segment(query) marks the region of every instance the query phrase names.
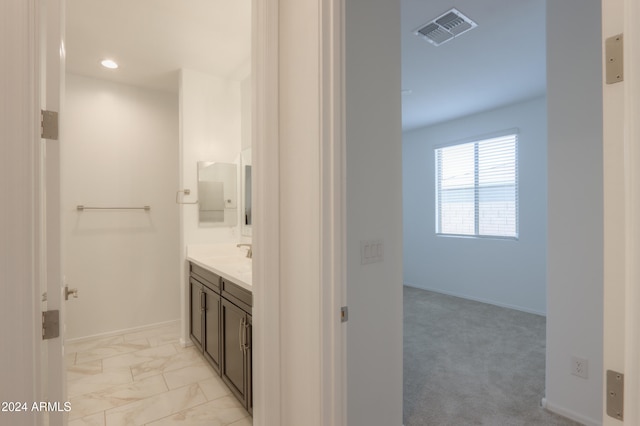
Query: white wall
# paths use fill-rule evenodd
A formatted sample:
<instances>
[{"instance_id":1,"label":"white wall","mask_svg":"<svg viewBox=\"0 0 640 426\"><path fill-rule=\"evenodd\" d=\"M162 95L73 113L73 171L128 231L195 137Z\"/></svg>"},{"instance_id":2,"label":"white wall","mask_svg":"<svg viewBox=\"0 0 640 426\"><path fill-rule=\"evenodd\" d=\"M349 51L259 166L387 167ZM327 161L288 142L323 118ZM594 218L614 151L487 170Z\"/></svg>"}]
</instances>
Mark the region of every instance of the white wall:
<instances>
[{"instance_id":1,"label":"white wall","mask_svg":"<svg viewBox=\"0 0 640 426\"><path fill-rule=\"evenodd\" d=\"M198 200L197 181L197 161L212 161L226 163L237 163L239 158L241 131L240 102L240 85L238 81L228 80L193 70L181 69L179 89L180 95L180 150L181 178L180 189L190 189L192 194L183 198L185 202ZM237 238L237 226L198 226L198 204L184 204L182 208L182 231L185 245L199 243L234 242ZM237 214L237 209L233 214Z\"/></svg>"},{"instance_id":2,"label":"white wall","mask_svg":"<svg viewBox=\"0 0 640 426\"><path fill-rule=\"evenodd\" d=\"M335 185L346 185L346 211L333 204L332 178L338 178L323 160L331 162L332 138L327 133L334 106L340 110L340 96L331 104L329 71L334 65L326 43L330 41L331 7L340 3L315 0L280 0L278 4L278 121L277 154L256 149L256 171L276 181L278 201L279 215L275 229L280 262L267 268L260 264L262 254L256 253L256 262L272 276L278 275L278 284L265 281L276 289L262 298L278 298L280 339L271 343L280 350L280 405L276 414L281 425L310 425L333 424L336 416L350 426L402 424L402 179L400 80L400 2L385 0L355 0L346 2L345 100L346 160L346 174ZM335 377L334 363L343 360L326 353L321 344L332 339L329 323L339 321L338 310L329 310L333 291L345 292L349 313L344 344L346 355L346 377ZM345 238L346 289L335 288L330 269L333 237ZM385 245L384 262L366 265L360 264L360 240L383 239ZM341 402L334 401L333 379L346 383L346 417L342 418ZM328 216L345 214L346 234L331 228L335 224ZM255 236L262 245L272 235L260 228ZM259 209L255 216L262 222L270 213ZM268 340L262 353L271 353ZM278 174L272 174L275 163L279 165ZM273 144L270 133L265 140Z\"/></svg>"},{"instance_id":3,"label":"white wall","mask_svg":"<svg viewBox=\"0 0 640 426\"><path fill-rule=\"evenodd\" d=\"M180 308L178 304L178 211L174 199L178 176L178 104L176 95L91 78L68 74L66 92L65 142L62 146L62 190L64 270L69 286L79 288L79 298L67 302L67 338L78 338L178 319ZM76 211L78 204L89 206L151 206L150 212L129 210L107 211Z\"/></svg>"},{"instance_id":4,"label":"white wall","mask_svg":"<svg viewBox=\"0 0 640 426\"><path fill-rule=\"evenodd\" d=\"M346 64L346 196L347 304L349 308L349 320L347 324L347 397L349 426L379 425L398 426L402 424L402 227L402 169L400 39L400 0L354 0L346 2ZM384 240L384 260L380 263L361 265L360 240Z\"/></svg>"},{"instance_id":5,"label":"white wall","mask_svg":"<svg viewBox=\"0 0 640 426\"><path fill-rule=\"evenodd\" d=\"M179 199L185 202L192 202L198 200L197 173L197 161L211 161L238 164L241 144L241 93L239 81L224 79L194 70L181 69L179 80L179 153L180 181L178 190L190 189L191 194L187 196L181 194ZM240 209L226 209L224 214L235 214L235 225L200 226L198 222L198 204L184 204L179 206L180 236L179 248L182 333L182 344L188 344L189 324L187 301L188 297L186 251L189 244L232 243L239 240L238 213Z\"/></svg>"},{"instance_id":6,"label":"white wall","mask_svg":"<svg viewBox=\"0 0 640 426\"><path fill-rule=\"evenodd\" d=\"M587 424L602 424L603 326L603 139L601 28L601 2L597 0L567 0L560 2L547 0L548 134L548 237L547 356L546 397L549 408L573 417ZM589 360L589 378L585 380L570 374L570 363L572 354Z\"/></svg>"},{"instance_id":7,"label":"white wall","mask_svg":"<svg viewBox=\"0 0 640 426\"><path fill-rule=\"evenodd\" d=\"M403 139L404 284L408 285L540 314L546 313L546 282L547 172L546 98L539 98L405 133ZM519 195L519 237L518 241L482 238L461 238L437 236L435 232L435 171L434 146L497 132L518 127Z\"/></svg>"}]
</instances>

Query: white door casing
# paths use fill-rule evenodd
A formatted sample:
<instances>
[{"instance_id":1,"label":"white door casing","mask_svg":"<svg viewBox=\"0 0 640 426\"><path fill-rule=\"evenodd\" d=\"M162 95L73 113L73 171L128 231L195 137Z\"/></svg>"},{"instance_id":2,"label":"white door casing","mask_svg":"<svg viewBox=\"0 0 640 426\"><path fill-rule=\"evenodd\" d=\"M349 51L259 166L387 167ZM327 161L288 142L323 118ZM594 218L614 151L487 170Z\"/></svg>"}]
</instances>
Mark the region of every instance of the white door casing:
<instances>
[{"instance_id":1,"label":"white door casing","mask_svg":"<svg viewBox=\"0 0 640 426\"><path fill-rule=\"evenodd\" d=\"M0 62L2 66L0 77L0 195L2 202L0 213L0 295L0 309L3 319L0 323L0 335L2 359L0 366L0 401L32 404L42 397L40 354L41 342L39 284L43 271L38 260L43 249L39 245L41 203L38 195L40 191L39 148L39 51L38 47L39 25L37 10L38 0L9 0L0 3ZM37 412L0 412L0 422L19 426L40 424L42 416Z\"/></svg>"},{"instance_id":2,"label":"white door casing","mask_svg":"<svg viewBox=\"0 0 640 426\"><path fill-rule=\"evenodd\" d=\"M625 334L624 338L625 348L625 397L624 401L625 413L625 425L640 425L640 367L637 362L640 358L640 299L640 229L640 123L638 119L640 115L640 33L637 23L640 18L640 4L635 0L624 0L623 22L625 39L624 52L625 79L624 102L625 201L625 243L626 267L624 307L625 311Z\"/></svg>"},{"instance_id":3,"label":"white door casing","mask_svg":"<svg viewBox=\"0 0 640 426\"><path fill-rule=\"evenodd\" d=\"M625 424L632 425L640 424L640 366L638 362L640 358L640 285L640 243L640 122L638 118L640 114L640 30L637 24L640 20L640 2L633 0L625 0L624 21L624 31L626 42L624 47L626 84L624 103L625 107L625 136L626 168L625 183L626 213L626 244L625 249L627 274L625 282L625 371L626 375L625 414Z\"/></svg>"},{"instance_id":4,"label":"white door casing","mask_svg":"<svg viewBox=\"0 0 640 426\"><path fill-rule=\"evenodd\" d=\"M254 416L254 425L319 424L346 425L344 330L345 325L340 323L340 307L345 299L344 240L345 196L344 192L343 85L343 0L311 1L255 0L254 5L254 130L253 140L255 225L253 230L255 291L254 306ZM305 17L304 37L288 37L281 35L295 32L300 24L300 15Z\"/></svg>"},{"instance_id":5,"label":"white door casing","mask_svg":"<svg viewBox=\"0 0 640 426\"><path fill-rule=\"evenodd\" d=\"M346 228L346 161L345 108L345 27L345 0L330 0L322 2L320 14L320 66L321 92L320 124L321 202L321 227L322 233L321 250L320 335L322 352L321 359L321 402L322 424L347 425L347 377L346 373L347 353L346 324L339 321L342 306L346 304L347 287L346 252L347 239Z\"/></svg>"},{"instance_id":6,"label":"white door casing","mask_svg":"<svg viewBox=\"0 0 640 426\"><path fill-rule=\"evenodd\" d=\"M252 15L252 73L253 77L252 92L252 142L253 180L252 203L254 207L252 244L253 248L254 305L253 338L253 370L254 426L281 425L281 377L280 354L281 349L280 328L280 309L279 196L279 157L278 66L278 0L253 0Z\"/></svg>"},{"instance_id":7,"label":"white door casing","mask_svg":"<svg viewBox=\"0 0 640 426\"><path fill-rule=\"evenodd\" d=\"M64 425L64 412L47 413L55 406L64 410L64 367L62 351L62 337L42 342L42 290L48 290L48 309L59 309L61 290L58 158L57 145L40 139L40 107L58 111L63 71L61 57L62 0L9 0L2 3L2 109L2 197L3 201L2 216L2 310L4 318L2 328L2 369L0 375L0 392L2 401L24 404L26 411L1 412L1 422L14 425ZM42 401L55 403L44 409L39 408Z\"/></svg>"},{"instance_id":8,"label":"white door casing","mask_svg":"<svg viewBox=\"0 0 640 426\"><path fill-rule=\"evenodd\" d=\"M624 1L602 3L602 26L603 48L602 55L603 79L602 83L603 113L603 148L604 244L604 280L603 301L604 305L603 316L604 325L603 342L603 371L598 373L602 374L604 387L602 394L603 414L603 425L619 425L619 421L607 415L606 370L624 372L625 356L625 333L624 329L625 317L624 301L625 293L625 227L625 167L621 167L625 162L624 132L625 128L624 103L624 93L626 82L606 84L607 73L606 60L606 39L622 33L624 29L623 15Z\"/></svg>"},{"instance_id":9,"label":"white door casing","mask_svg":"<svg viewBox=\"0 0 640 426\"><path fill-rule=\"evenodd\" d=\"M639 273L640 243L640 133L638 123L640 111L640 85L638 77L640 70L640 33L635 26L640 14L640 8L636 0L623 0L615 2L602 2L603 38L603 80L606 78L606 39L623 33L624 47L624 81L608 85L603 81L604 165L605 274L604 279L604 360L603 376L604 388L602 394L603 408L603 425L620 425L620 421L607 415L606 370L612 370L625 374L624 425L637 425L640 421L640 384L640 370L637 364L640 354L639 342L640 318L637 311L640 304L640 277Z\"/></svg>"},{"instance_id":10,"label":"white door casing","mask_svg":"<svg viewBox=\"0 0 640 426\"><path fill-rule=\"evenodd\" d=\"M58 140L42 139L41 146L41 167L43 180L40 197L44 207L41 222L41 247L43 247L41 263L45 272L42 283L42 293L46 292L46 310L59 310L59 337L43 341L43 369L44 397L46 401L54 403L56 408L46 413L49 426L65 426L68 418L66 391L66 374L64 354L65 314L65 301L62 274L61 200L60 171L61 173L60 148L63 139L62 126L59 126ZM59 119L62 120L64 112L62 108L64 89L65 52L64 35L64 10L65 0L40 0L41 36L41 101L42 109L59 113Z\"/></svg>"}]
</instances>

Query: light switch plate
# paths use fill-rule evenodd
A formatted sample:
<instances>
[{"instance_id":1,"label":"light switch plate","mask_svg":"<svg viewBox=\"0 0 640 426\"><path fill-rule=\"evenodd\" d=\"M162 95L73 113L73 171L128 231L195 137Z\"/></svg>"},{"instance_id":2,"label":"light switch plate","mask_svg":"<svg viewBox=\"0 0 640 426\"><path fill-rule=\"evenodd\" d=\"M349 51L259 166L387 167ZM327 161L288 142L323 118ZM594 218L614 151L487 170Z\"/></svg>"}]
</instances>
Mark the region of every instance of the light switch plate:
<instances>
[{"instance_id":1,"label":"light switch plate","mask_svg":"<svg viewBox=\"0 0 640 426\"><path fill-rule=\"evenodd\" d=\"M361 264L368 264L373 263L382 262L384 257L384 245L383 240L362 240L361 243Z\"/></svg>"}]
</instances>

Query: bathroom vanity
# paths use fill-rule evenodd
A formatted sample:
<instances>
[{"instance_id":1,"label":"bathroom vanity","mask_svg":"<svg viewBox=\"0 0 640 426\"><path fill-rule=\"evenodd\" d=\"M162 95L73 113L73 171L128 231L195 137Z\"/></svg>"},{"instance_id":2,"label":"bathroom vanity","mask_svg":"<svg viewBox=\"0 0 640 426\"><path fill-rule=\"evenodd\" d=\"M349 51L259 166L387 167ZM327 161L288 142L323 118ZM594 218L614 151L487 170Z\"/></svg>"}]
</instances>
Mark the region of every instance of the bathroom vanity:
<instances>
[{"instance_id":1,"label":"bathroom vanity","mask_svg":"<svg viewBox=\"0 0 640 426\"><path fill-rule=\"evenodd\" d=\"M246 258L247 250L232 244L212 244L210 245L189 245L187 251L187 259L189 263L189 294L190 334L191 340L251 415L252 413L252 293L251 259Z\"/></svg>"}]
</instances>

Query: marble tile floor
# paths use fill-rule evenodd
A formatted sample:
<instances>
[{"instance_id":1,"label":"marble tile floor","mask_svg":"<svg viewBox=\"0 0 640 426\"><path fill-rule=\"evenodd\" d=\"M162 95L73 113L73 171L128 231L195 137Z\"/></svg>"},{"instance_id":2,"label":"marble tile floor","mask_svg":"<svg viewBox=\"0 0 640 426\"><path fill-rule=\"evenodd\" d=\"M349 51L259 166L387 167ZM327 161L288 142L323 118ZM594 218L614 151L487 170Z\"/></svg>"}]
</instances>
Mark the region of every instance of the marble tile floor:
<instances>
[{"instance_id":1,"label":"marble tile floor","mask_svg":"<svg viewBox=\"0 0 640 426\"><path fill-rule=\"evenodd\" d=\"M193 347L184 348L178 343L179 330L177 325L159 327L137 332L67 344L65 349L67 376L67 390L71 408L69 415L69 426L170 426L223 426L252 426L252 419L231 393L223 381Z\"/></svg>"}]
</instances>

